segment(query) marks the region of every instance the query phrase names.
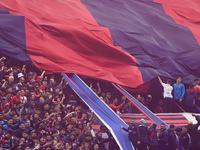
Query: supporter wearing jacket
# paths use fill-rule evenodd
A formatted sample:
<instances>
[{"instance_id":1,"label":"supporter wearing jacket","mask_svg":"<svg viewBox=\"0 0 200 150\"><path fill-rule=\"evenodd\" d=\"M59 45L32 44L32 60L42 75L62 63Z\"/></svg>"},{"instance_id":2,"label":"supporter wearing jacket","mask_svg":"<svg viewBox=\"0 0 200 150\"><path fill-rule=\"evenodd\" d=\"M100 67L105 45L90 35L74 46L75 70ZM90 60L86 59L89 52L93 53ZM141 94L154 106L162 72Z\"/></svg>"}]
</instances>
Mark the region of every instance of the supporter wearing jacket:
<instances>
[{"instance_id":1,"label":"supporter wearing jacket","mask_svg":"<svg viewBox=\"0 0 200 150\"><path fill-rule=\"evenodd\" d=\"M139 146L140 142L140 140L139 142L140 137L138 129L136 125L135 126L135 121L136 120L132 119L130 120L130 124L128 128L127 129L121 126L121 128L125 131L129 133L128 135L129 139L132 143L135 149L137 149L137 143Z\"/></svg>"},{"instance_id":2,"label":"supporter wearing jacket","mask_svg":"<svg viewBox=\"0 0 200 150\"><path fill-rule=\"evenodd\" d=\"M124 113L133 113L133 109L131 101L127 101L127 103L121 108L121 112Z\"/></svg>"},{"instance_id":3,"label":"supporter wearing jacket","mask_svg":"<svg viewBox=\"0 0 200 150\"><path fill-rule=\"evenodd\" d=\"M167 150L178 150L178 146L176 142L177 139L175 133L175 126L174 125L170 125L170 128L168 130L168 145Z\"/></svg>"},{"instance_id":4,"label":"supporter wearing jacket","mask_svg":"<svg viewBox=\"0 0 200 150\"><path fill-rule=\"evenodd\" d=\"M191 138L188 132L188 128L189 127L186 126L182 127L182 132L176 134L180 135L179 136L179 142L181 146L182 146L184 150L190 150L191 146Z\"/></svg>"},{"instance_id":5,"label":"supporter wearing jacket","mask_svg":"<svg viewBox=\"0 0 200 150\"><path fill-rule=\"evenodd\" d=\"M200 116L196 116L195 114L192 114L192 116L196 117L197 123L195 124L194 125L192 121L188 121L188 125L186 127L188 131L186 132L190 135L191 139L191 146L190 150L195 150L200 149L199 137L198 128L200 124ZM181 132L183 129L183 127L179 128L176 128L176 130L178 134L183 133Z\"/></svg>"},{"instance_id":6,"label":"supporter wearing jacket","mask_svg":"<svg viewBox=\"0 0 200 150\"><path fill-rule=\"evenodd\" d=\"M93 142L94 146L96 144L98 144L99 148L99 150L105 150L106 149L104 145L105 142L109 142L110 140L110 138L106 139L102 139L102 133L100 130L97 134L97 136L94 140ZM109 135L109 137L110 137L110 136Z\"/></svg>"},{"instance_id":7,"label":"supporter wearing jacket","mask_svg":"<svg viewBox=\"0 0 200 150\"><path fill-rule=\"evenodd\" d=\"M141 119L140 119L139 123L140 123L138 127L138 129L140 137L139 142L140 140L140 145L138 145L138 149L141 150L147 150L147 146L148 140L147 135L148 127L146 126L146 122L143 118Z\"/></svg>"},{"instance_id":8,"label":"supporter wearing jacket","mask_svg":"<svg viewBox=\"0 0 200 150\"><path fill-rule=\"evenodd\" d=\"M181 82L181 77L177 76L179 77L176 77L176 82L177 83L173 84L174 94L174 99L177 100L181 100L179 99L183 100L184 99L185 91L185 87Z\"/></svg>"},{"instance_id":9,"label":"supporter wearing jacket","mask_svg":"<svg viewBox=\"0 0 200 150\"><path fill-rule=\"evenodd\" d=\"M195 116L195 114L191 114L195 117L196 117L196 120L199 121L195 124L194 125L192 121L189 121L188 123L188 127L187 125L189 135L191 136L191 141L192 145L190 149L191 150L195 150L200 149L199 137L198 134L199 134L198 132L198 128L200 124L200 116Z\"/></svg>"},{"instance_id":10,"label":"supporter wearing jacket","mask_svg":"<svg viewBox=\"0 0 200 150\"><path fill-rule=\"evenodd\" d=\"M195 88L196 96L195 101L196 99L195 103L200 107L200 85L196 85Z\"/></svg>"},{"instance_id":11,"label":"supporter wearing jacket","mask_svg":"<svg viewBox=\"0 0 200 150\"><path fill-rule=\"evenodd\" d=\"M157 150L158 146L157 132L156 129L157 125L154 123L153 122L150 126L150 127L147 132L148 138L148 142L149 150Z\"/></svg>"},{"instance_id":12,"label":"supporter wearing jacket","mask_svg":"<svg viewBox=\"0 0 200 150\"><path fill-rule=\"evenodd\" d=\"M196 93L194 87L195 89L194 85L190 85L189 87L190 88L186 90L185 93L185 97L184 101L185 109L187 112L194 112L195 108L194 109L195 104L195 100L194 102L196 95Z\"/></svg>"},{"instance_id":13,"label":"supporter wearing jacket","mask_svg":"<svg viewBox=\"0 0 200 150\"><path fill-rule=\"evenodd\" d=\"M72 132L71 135L70 133L65 142L65 143L69 143L69 144L71 147L74 142L75 142L76 138L75 140L75 136Z\"/></svg>"},{"instance_id":14,"label":"supporter wearing jacket","mask_svg":"<svg viewBox=\"0 0 200 150\"><path fill-rule=\"evenodd\" d=\"M158 138L158 150L166 150L167 149L168 139L168 132L165 127L165 124L163 123L161 123L160 128L160 132Z\"/></svg>"},{"instance_id":15,"label":"supporter wearing jacket","mask_svg":"<svg viewBox=\"0 0 200 150\"><path fill-rule=\"evenodd\" d=\"M17 102L18 101L23 102L23 99L19 96L21 95L21 91L19 90L17 90L16 96L13 97L10 102L12 108L13 107L14 107L15 102Z\"/></svg>"},{"instance_id":16,"label":"supporter wearing jacket","mask_svg":"<svg viewBox=\"0 0 200 150\"><path fill-rule=\"evenodd\" d=\"M173 84L174 94L174 100L179 106L183 108L183 101L185 93L185 87L181 82L181 77L177 76L179 77L176 77L176 82L177 83ZM174 112L180 112L180 111L179 107L178 109L176 105L172 105L174 106L173 111Z\"/></svg>"},{"instance_id":17,"label":"supporter wearing jacket","mask_svg":"<svg viewBox=\"0 0 200 150\"><path fill-rule=\"evenodd\" d=\"M118 102L118 99L116 97L113 101L113 103L108 106L114 111L117 112L117 110L121 109L124 104L124 103L123 101L120 105L116 106Z\"/></svg>"}]
</instances>

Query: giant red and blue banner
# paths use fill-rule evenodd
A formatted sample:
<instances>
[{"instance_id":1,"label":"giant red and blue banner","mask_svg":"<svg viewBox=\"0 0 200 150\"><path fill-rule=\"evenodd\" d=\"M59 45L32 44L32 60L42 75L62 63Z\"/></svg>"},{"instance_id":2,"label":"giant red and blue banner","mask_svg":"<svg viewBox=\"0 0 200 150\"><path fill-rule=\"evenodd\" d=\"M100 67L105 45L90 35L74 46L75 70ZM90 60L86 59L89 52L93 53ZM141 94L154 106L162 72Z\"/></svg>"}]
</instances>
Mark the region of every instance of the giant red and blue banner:
<instances>
[{"instance_id":1,"label":"giant red and blue banner","mask_svg":"<svg viewBox=\"0 0 200 150\"><path fill-rule=\"evenodd\" d=\"M101 0L5 0L1 0L0 5L0 52L6 55L20 60L27 63L31 63L38 67L41 71L46 71L46 73L75 73L119 84L126 87L135 88L147 82L145 87L141 91L147 92L150 85L150 81L159 75L166 78L174 79L176 76L181 75L184 83L191 84L195 77L199 77L200 73L200 45L200 26L199 22L200 12L199 8L200 4L199 0Z\"/></svg>"}]
</instances>

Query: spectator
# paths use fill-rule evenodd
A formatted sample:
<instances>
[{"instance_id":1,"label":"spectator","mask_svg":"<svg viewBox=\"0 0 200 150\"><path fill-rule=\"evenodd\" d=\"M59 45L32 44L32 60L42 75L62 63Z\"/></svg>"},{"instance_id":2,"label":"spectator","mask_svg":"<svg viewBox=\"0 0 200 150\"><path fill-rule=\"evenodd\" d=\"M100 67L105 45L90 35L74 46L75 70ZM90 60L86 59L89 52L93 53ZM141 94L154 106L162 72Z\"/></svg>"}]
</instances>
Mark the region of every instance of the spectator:
<instances>
[{"instance_id":1,"label":"spectator","mask_svg":"<svg viewBox=\"0 0 200 150\"><path fill-rule=\"evenodd\" d=\"M181 146L182 146L184 150L190 150L191 146L191 137L188 133L188 128L189 127L186 126L182 127L182 132L176 134L179 134L179 142Z\"/></svg>"},{"instance_id":2,"label":"spectator","mask_svg":"<svg viewBox=\"0 0 200 150\"><path fill-rule=\"evenodd\" d=\"M129 139L132 143L132 145L133 145L136 150L138 146L136 145L140 145L139 137L140 139L139 134L139 132L137 126L135 125L135 121L136 120L132 119L130 120L130 124L128 128L124 128L122 125L121 127L123 130L129 133L128 135Z\"/></svg>"},{"instance_id":3,"label":"spectator","mask_svg":"<svg viewBox=\"0 0 200 150\"><path fill-rule=\"evenodd\" d=\"M140 139L139 137L140 144L138 145L138 149L141 150L147 150L147 145L148 141L147 136L148 127L146 126L146 122L143 118L141 119L140 119L139 123L140 123L138 127L139 131Z\"/></svg>"},{"instance_id":4,"label":"spectator","mask_svg":"<svg viewBox=\"0 0 200 150\"><path fill-rule=\"evenodd\" d=\"M195 78L194 81L193 85L195 86L200 84L200 79L199 78Z\"/></svg>"},{"instance_id":5,"label":"spectator","mask_svg":"<svg viewBox=\"0 0 200 150\"><path fill-rule=\"evenodd\" d=\"M196 96L195 101L195 102L200 108L200 85L197 84L195 87Z\"/></svg>"},{"instance_id":6,"label":"spectator","mask_svg":"<svg viewBox=\"0 0 200 150\"><path fill-rule=\"evenodd\" d=\"M23 99L19 96L21 96L21 91L19 90L17 90L16 96L13 97L10 102L12 108L13 107L14 107L15 102L19 101L22 102L23 102Z\"/></svg>"},{"instance_id":7,"label":"spectator","mask_svg":"<svg viewBox=\"0 0 200 150\"><path fill-rule=\"evenodd\" d=\"M16 115L16 108L11 108L11 111L5 116L5 120L9 120L10 119L15 115Z\"/></svg>"},{"instance_id":8,"label":"spectator","mask_svg":"<svg viewBox=\"0 0 200 150\"><path fill-rule=\"evenodd\" d=\"M191 136L191 145L192 143L190 150L195 150L200 149L199 137L198 128L200 124L200 117L195 115L196 114L191 114L196 118L197 122L196 124L192 124L194 123L191 121L188 122L188 127L187 125L189 135Z\"/></svg>"},{"instance_id":9,"label":"spectator","mask_svg":"<svg viewBox=\"0 0 200 150\"><path fill-rule=\"evenodd\" d=\"M131 101L127 101L125 105L123 105L122 109L121 107L121 112L124 113L133 113L133 109Z\"/></svg>"},{"instance_id":10,"label":"spectator","mask_svg":"<svg viewBox=\"0 0 200 150\"><path fill-rule=\"evenodd\" d=\"M101 125L100 128L100 129L102 133L102 139L106 140L107 139L111 139L110 135L105 125ZM109 142L105 142L104 144L105 148L105 150L109 150Z\"/></svg>"},{"instance_id":11,"label":"spectator","mask_svg":"<svg viewBox=\"0 0 200 150\"><path fill-rule=\"evenodd\" d=\"M174 94L174 100L182 109L183 107L183 101L185 93L185 87L181 82L181 77L179 76L177 77L176 78L176 82L177 83L173 84ZM179 107L178 109L176 105L174 105L173 112L180 112Z\"/></svg>"},{"instance_id":12,"label":"spectator","mask_svg":"<svg viewBox=\"0 0 200 150\"><path fill-rule=\"evenodd\" d=\"M194 87L195 86L191 84L189 87L189 89L186 89L185 93L185 97L184 102L185 110L188 112L194 112L195 108L195 101L196 93Z\"/></svg>"},{"instance_id":13,"label":"spectator","mask_svg":"<svg viewBox=\"0 0 200 150\"><path fill-rule=\"evenodd\" d=\"M97 137L95 138L93 143L94 143L95 146L97 143L98 147L98 149L101 150L105 150L106 149L104 143L111 141L110 140L110 138L104 139L102 137L102 133L100 130L97 134ZM96 146L96 147L97 147L97 146Z\"/></svg>"},{"instance_id":14,"label":"spectator","mask_svg":"<svg viewBox=\"0 0 200 150\"><path fill-rule=\"evenodd\" d=\"M164 103L163 105L163 100L159 100L159 101L155 108L154 109L154 113L164 113L164 108L163 107Z\"/></svg>"},{"instance_id":15,"label":"spectator","mask_svg":"<svg viewBox=\"0 0 200 150\"><path fill-rule=\"evenodd\" d=\"M172 113L173 102L173 98L172 93L173 87L171 85L171 81L172 80L168 79L166 84L162 82L161 78L158 76L159 81L163 87L163 91L164 105L164 112L168 113Z\"/></svg>"},{"instance_id":16,"label":"spectator","mask_svg":"<svg viewBox=\"0 0 200 150\"><path fill-rule=\"evenodd\" d=\"M122 108L123 104L124 106L124 102L123 101L120 105L116 106L118 102L118 100L119 99L115 98L112 103L113 104L108 105L110 106L110 109L111 107L113 111L118 112L119 112L119 109Z\"/></svg>"},{"instance_id":17,"label":"spectator","mask_svg":"<svg viewBox=\"0 0 200 150\"><path fill-rule=\"evenodd\" d=\"M69 84L58 74L48 75L44 76L45 71L41 73L35 66L27 66L17 62L16 64L13 60L10 63L0 60L0 64L3 68L0 72L1 85L0 94L1 103L0 120L0 146L9 149L21 149L25 150L34 149L44 150L51 149L53 150L58 149L68 149L72 150L83 149L106 149L104 150L114 149L118 150L119 148L116 142L105 125L101 126L96 138L92 141L91 131L83 128L89 126L89 129L92 129L93 117L88 117L90 112L81 99L78 100L77 96L67 84ZM117 92L109 83L104 83L100 81L95 81L96 85L91 88L99 95L101 95L107 104L117 106L126 101L126 97ZM144 119L141 119L138 127L138 138L137 142L141 142L138 146L138 150L147 150L147 134L149 138L149 146L151 150L154 146L156 139L152 127L148 130ZM153 106L151 102L157 99L157 94L152 100L152 96L148 94L144 94L140 95L135 93L137 100L144 105L152 110ZM127 101L120 110L124 113L140 113L136 108L132 106L131 102ZM188 129L188 133L191 134L192 146L194 145L196 138L194 133L197 133L196 125L192 125L189 121ZM110 104L111 96L111 91L116 98L121 100L116 103ZM160 145L163 133L160 133L158 142L160 147ZM197 92L199 81L195 80L196 88ZM102 85L103 91L102 93L100 85ZM198 99L198 93L194 99ZM136 136L129 136L130 139ZM89 78L84 77L86 81ZM71 94L73 97L69 98ZM171 133L169 135L170 138Z\"/></svg>"},{"instance_id":18,"label":"spectator","mask_svg":"<svg viewBox=\"0 0 200 150\"><path fill-rule=\"evenodd\" d=\"M106 95L104 100L106 104L110 105L111 93L110 92L106 92Z\"/></svg>"},{"instance_id":19,"label":"spectator","mask_svg":"<svg viewBox=\"0 0 200 150\"><path fill-rule=\"evenodd\" d=\"M85 126L84 128L84 132L79 135L78 138L78 142L81 143L82 143L83 140L87 138L86 137L87 135L91 135L91 128L89 126Z\"/></svg>"},{"instance_id":20,"label":"spectator","mask_svg":"<svg viewBox=\"0 0 200 150\"><path fill-rule=\"evenodd\" d=\"M175 130L175 126L174 125L170 125L170 128L168 130L168 148L166 149L171 150L179 150L178 147L177 143L176 142L177 138L176 137Z\"/></svg>"},{"instance_id":21,"label":"spectator","mask_svg":"<svg viewBox=\"0 0 200 150\"><path fill-rule=\"evenodd\" d=\"M168 141L168 131L167 131L164 123L161 123L160 128L160 132L158 136L158 150L166 150L167 149Z\"/></svg>"},{"instance_id":22,"label":"spectator","mask_svg":"<svg viewBox=\"0 0 200 150\"><path fill-rule=\"evenodd\" d=\"M148 142L149 150L157 150L158 148L158 144L157 133L156 129L157 125L154 123L153 122L150 126L150 128L149 128L147 133L148 137Z\"/></svg>"}]
</instances>

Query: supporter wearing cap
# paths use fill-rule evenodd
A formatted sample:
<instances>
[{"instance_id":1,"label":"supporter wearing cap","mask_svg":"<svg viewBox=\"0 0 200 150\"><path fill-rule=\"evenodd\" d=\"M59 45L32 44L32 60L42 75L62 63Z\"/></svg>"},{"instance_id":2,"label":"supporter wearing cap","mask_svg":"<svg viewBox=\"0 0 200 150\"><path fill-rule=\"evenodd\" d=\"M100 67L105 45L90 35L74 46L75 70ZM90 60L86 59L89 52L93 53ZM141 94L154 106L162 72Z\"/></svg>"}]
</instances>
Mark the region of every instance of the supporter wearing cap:
<instances>
[{"instance_id":1,"label":"supporter wearing cap","mask_svg":"<svg viewBox=\"0 0 200 150\"><path fill-rule=\"evenodd\" d=\"M11 148L10 147L8 140L4 140L2 148L7 149Z\"/></svg>"},{"instance_id":2,"label":"supporter wearing cap","mask_svg":"<svg viewBox=\"0 0 200 150\"><path fill-rule=\"evenodd\" d=\"M42 85L42 79L44 79L40 76L37 76L36 81L40 87L41 83Z\"/></svg>"},{"instance_id":3,"label":"supporter wearing cap","mask_svg":"<svg viewBox=\"0 0 200 150\"><path fill-rule=\"evenodd\" d=\"M2 110L5 110L5 106L9 103L7 103L7 98L6 97L2 97L1 103L0 106Z\"/></svg>"},{"instance_id":4,"label":"supporter wearing cap","mask_svg":"<svg viewBox=\"0 0 200 150\"><path fill-rule=\"evenodd\" d=\"M35 81L36 83L35 79L31 79L30 82L32 85Z\"/></svg>"},{"instance_id":5,"label":"supporter wearing cap","mask_svg":"<svg viewBox=\"0 0 200 150\"><path fill-rule=\"evenodd\" d=\"M33 73L31 72L30 71L27 75L28 79L26 80L30 81L33 77Z\"/></svg>"},{"instance_id":6,"label":"supporter wearing cap","mask_svg":"<svg viewBox=\"0 0 200 150\"><path fill-rule=\"evenodd\" d=\"M4 113L7 114L9 112L10 108L10 104L8 103L6 103L5 106Z\"/></svg>"},{"instance_id":7,"label":"supporter wearing cap","mask_svg":"<svg viewBox=\"0 0 200 150\"><path fill-rule=\"evenodd\" d=\"M21 73L18 73L17 77L18 75L18 78L24 77L25 76Z\"/></svg>"}]
</instances>

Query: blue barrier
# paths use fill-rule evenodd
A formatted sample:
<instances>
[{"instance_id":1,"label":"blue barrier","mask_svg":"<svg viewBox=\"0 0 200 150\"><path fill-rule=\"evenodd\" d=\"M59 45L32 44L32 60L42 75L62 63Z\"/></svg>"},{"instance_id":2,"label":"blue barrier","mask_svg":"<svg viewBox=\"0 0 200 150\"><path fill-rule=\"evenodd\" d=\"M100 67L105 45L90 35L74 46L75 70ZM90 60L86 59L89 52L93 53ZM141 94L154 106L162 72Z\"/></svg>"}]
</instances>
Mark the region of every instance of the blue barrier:
<instances>
[{"instance_id":1,"label":"blue barrier","mask_svg":"<svg viewBox=\"0 0 200 150\"><path fill-rule=\"evenodd\" d=\"M69 74L65 75L66 74L63 75L65 79L69 84L70 86L83 101L88 105L90 109L94 111L97 116L104 124L110 131L120 148L120 149L125 150L130 150L134 149L131 143L128 138L128 133L122 130L120 126L122 126L127 127L127 126L123 120L118 116L116 114L111 108L107 106L107 104L102 101L83 81L75 74Z\"/></svg>"}]
</instances>

